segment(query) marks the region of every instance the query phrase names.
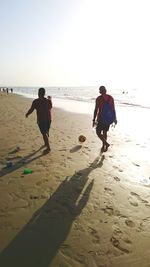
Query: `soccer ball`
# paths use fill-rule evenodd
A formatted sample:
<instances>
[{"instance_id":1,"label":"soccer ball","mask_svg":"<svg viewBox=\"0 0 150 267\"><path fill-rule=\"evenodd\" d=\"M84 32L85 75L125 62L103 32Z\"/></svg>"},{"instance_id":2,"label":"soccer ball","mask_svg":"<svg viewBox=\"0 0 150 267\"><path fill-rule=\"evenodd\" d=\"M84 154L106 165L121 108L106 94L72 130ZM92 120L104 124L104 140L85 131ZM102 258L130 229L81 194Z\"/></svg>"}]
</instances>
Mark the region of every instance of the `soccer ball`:
<instances>
[{"instance_id":1,"label":"soccer ball","mask_svg":"<svg viewBox=\"0 0 150 267\"><path fill-rule=\"evenodd\" d=\"M84 135L80 135L78 138L79 142L81 143L85 142L86 138Z\"/></svg>"}]
</instances>

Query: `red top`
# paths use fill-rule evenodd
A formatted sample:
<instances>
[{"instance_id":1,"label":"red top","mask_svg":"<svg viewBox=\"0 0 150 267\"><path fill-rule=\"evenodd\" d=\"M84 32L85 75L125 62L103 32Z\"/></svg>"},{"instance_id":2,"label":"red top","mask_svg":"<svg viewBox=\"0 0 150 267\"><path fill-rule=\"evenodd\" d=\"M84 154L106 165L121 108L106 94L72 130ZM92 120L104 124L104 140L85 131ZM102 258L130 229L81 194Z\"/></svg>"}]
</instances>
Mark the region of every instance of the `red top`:
<instances>
[{"instance_id":1,"label":"red top","mask_svg":"<svg viewBox=\"0 0 150 267\"><path fill-rule=\"evenodd\" d=\"M113 110L115 111L114 102L114 100L112 96L107 94L103 94L105 95L100 95L96 100L98 107L97 119L98 117L99 119L100 113L101 111L105 102L105 101L110 103L110 105L111 105Z\"/></svg>"}]
</instances>

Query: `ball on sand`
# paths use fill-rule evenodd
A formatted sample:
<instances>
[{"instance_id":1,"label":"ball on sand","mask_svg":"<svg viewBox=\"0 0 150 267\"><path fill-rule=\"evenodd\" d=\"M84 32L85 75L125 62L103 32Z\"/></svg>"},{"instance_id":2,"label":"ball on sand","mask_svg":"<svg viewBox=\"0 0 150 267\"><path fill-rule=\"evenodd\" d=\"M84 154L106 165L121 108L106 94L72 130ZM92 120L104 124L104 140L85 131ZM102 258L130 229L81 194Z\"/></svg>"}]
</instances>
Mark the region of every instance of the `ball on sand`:
<instances>
[{"instance_id":1,"label":"ball on sand","mask_svg":"<svg viewBox=\"0 0 150 267\"><path fill-rule=\"evenodd\" d=\"M86 137L84 135L80 135L78 138L79 142L83 143L84 141L85 143Z\"/></svg>"}]
</instances>

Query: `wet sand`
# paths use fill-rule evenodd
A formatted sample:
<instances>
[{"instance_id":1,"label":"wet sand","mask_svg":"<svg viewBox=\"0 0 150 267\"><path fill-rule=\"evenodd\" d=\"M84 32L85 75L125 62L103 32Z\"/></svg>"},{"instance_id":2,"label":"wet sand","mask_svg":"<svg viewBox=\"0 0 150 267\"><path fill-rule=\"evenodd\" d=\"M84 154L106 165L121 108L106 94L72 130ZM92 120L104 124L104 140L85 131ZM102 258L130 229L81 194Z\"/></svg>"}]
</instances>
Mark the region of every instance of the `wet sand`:
<instances>
[{"instance_id":1,"label":"wet sand","mask_svg":"<svg viewBox=\"0 0 150 267\"><path fill-rule=\"evenodd\" d=\"M119 135L117 128L109 132L108 139L110 143L109 151L100 155L100 142L91 127L93 116L66 112L57 108L53 108L52 115L53 120L50 135L51 152L43 156L43 141L36 123L36 114L34 113L26 119L25 114L33 101L14 94L7 95L0 93L0 204L0 266L5 267L11 266L20 267L118 267L148 267L150 260L150 179L148 153L148 146L146 142L135 142L127 135ZM78 141L79 134L83 134L88 138L82 146ZM32 174L23 174L26 168L33 170ZM7 161L12 161L12 167L6 167ZM16 150L18 145L21 150Z\"/></svg>"}]
</instances>

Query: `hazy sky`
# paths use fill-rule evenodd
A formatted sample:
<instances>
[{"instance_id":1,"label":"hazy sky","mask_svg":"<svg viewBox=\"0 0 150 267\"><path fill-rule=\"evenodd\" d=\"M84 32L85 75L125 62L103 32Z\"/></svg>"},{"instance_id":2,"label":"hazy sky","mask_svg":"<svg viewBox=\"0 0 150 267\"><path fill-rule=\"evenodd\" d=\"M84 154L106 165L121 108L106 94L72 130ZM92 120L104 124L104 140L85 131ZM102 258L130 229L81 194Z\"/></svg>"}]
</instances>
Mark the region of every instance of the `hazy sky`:
<instances>
[{"instance_id":1,"label":"hazy sky","mask_svg":"<svg viewBox=\"0 0 150 267\"><path fill-rule=\"evenodd\" d=\"M148 90L150 86L150 38L149 27L150 23L149 6L149 0L0 0L0 86L64 86L97 85L102 84L114 88L145 88Z\"/></svg>"}]
</instances>

